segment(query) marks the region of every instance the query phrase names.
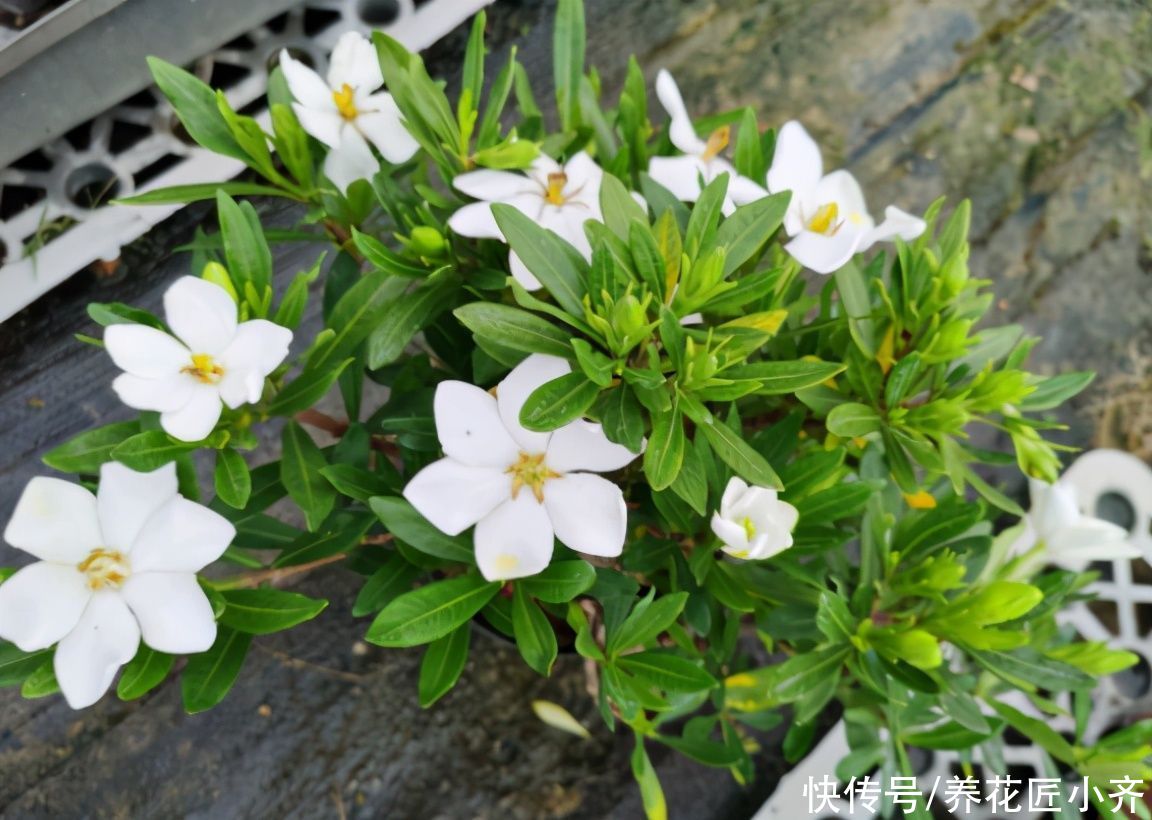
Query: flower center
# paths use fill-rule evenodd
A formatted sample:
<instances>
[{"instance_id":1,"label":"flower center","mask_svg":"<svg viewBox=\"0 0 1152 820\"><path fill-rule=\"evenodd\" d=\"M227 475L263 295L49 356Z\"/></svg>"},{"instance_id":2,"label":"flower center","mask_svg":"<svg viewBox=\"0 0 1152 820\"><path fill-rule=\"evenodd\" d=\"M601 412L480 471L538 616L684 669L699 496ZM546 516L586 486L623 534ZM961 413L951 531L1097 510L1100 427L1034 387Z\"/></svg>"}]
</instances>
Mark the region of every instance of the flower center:
<instances>
[{"instance_id":1,"label":"flower center","mask_svg":"<svg viewBox=\"0 0 1152 820\"><path fill-rule=\"evenodd\" d=\"M105 587L117 589L125 582L131 573L128 557L117 551L103 548L98 548L91 551L88 557L77 566L78 570L86 575L89 588L94 591Z\"/></svg>"},{"instance_id":2,"label":"flower center","mask_svg":"<svg viewBox=\"0 0 1152 820\"><path fill-rule=\"evenodd\" d=\"M348 83L344 83L340 89L332 93L333 100L341 116L346 120L350 121L355 119L359 113L354 102L354 90Z\"/></svg>"},{"instance_id":3,"label":"flower center","mask_svg":"<svg viewBox=\"0 0 1152 820\"><path fill-rule=\"evenodd\" d=\"M521 451L516 462L509 467L505 472L512 475L512 498L516 498L521 488L526 487L530 488L538 502L543 503L543 488L546 481L555 478L559 478L560 474L548 468L544 461L545 453L531 454Z\"/></svg>"},{"instance_id":4,"label":"flower center","mask_svg":"<svg viewBox=\"0 0 1152 820\"><path fill-rule=\"evenodd\" d=\"M750 517L745 516L741 522L746 534L748 540L751 541L755 538L756 532L756 528Z\"/></svg>"},{"instance_id":5,"label":"flower center","mask_svg":"<svg viewBox=\"0 0 1152 820\"><path fill-rule=\"evenodd\" d=\"M710 134L706 142L706 146L702 156L706 162L716 156L729 145L731 131L730 126L726 125L717 129Z\"/></svg>"},{"instance_id":6,"label":"flower center","mask_svg":"<svg viewBox=\"0 0 1152 820\"><path fill-rule=\"evenodd\" d=\"M192 376L202 383L207 384L217 384L222 378L225 370L208 354L192 354L192 364L183 367L181 372Z\"/></svg>"},{"instance_id":7,"label":"flower center","mask_svg":"<svg viewBox=\"0 0 1152 820\"><path fill-rule=\"evenodd\" d=\"M547 179L547 185L544 199L550 204L560 206L566 202L566 198L563 193L568 181L567 175L562 171L549 173Z\"/></svg>"},{"instance_id":8,"label":"flower center","mask_svg":"<svg viewBox=\"0 0 1152 820\"><path fill-rule=\"evenodd\" d=\"M821 206L813 217L808 223L808 229L813 232L830 236L835 234L840 224L837 220L839 212L837 203L833 202Z\"/></svg>"}]
</instances>

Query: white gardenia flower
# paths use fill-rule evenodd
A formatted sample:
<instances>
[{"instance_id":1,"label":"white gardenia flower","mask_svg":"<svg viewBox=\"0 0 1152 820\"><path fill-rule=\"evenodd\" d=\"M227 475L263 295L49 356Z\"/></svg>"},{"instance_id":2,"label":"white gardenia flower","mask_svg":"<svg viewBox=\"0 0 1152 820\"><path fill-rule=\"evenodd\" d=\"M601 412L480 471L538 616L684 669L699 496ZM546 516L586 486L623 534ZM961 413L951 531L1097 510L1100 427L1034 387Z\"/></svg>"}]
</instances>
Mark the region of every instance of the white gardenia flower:
<instances>
[{"instance_id":1,"label":"white gardenia flower","mask_svg":"<svg viewBox=\"0 0 1152 820\"><path fill-rule=\"evenodd\" d=\"M117 463L105 463L96 496L81 486L57 478L35 477L27 484L4 534L5 541L41 560L19 570L0 586L0 637L31 653L56 645L54 671L67 702L75 709L87 707L103 697L120 667L135 656L141 640L154 650L175 654L199 653L211 648L218 632L212 608L195 574L221 556L235 536L235 527L222 516L179 495L174 463L153 472L135 472Z\"/></svg>"},{"instance_id":2,"label":"white gardenia flower","mask_svg":"<svg viewBox=\"0 0 1152 820\"><path fill-rule=\"evenodd\" d=\"M572 370L564 359L536 354L525 359L497 386L496 397L478 387L457 380L439 383L433 402L437 434L446 457L421 470L404 489L403 495L433 526L453 536L475 525L474 542L478 567L487 580L505 580L534 575L549 565L555 537L575 551L610 558L621 554L626 533L627 512L620 487L595 473L620 469L637 457L627 448L609 441L599 425L579 419L551 433L531 432L520 425L518 418L526 398L539 386Z\"/></svg>"},{"instance_id":3,"label":"white gardenia flower","mask_svg":"<svg viewBox=\"0 0 1152 820\"><path fill-rule=\"evenodd\" d=\"M459 235L474 238L491 238L506 241L492 213L491 204L498 203L510 205L573 245L588 260L591 256L591 246L582 227L587 220L601 220L600 191L603 171L586 152L580 151L562 166L550 157L539 155L525 173L482 169L458 175L452 185L463 193L480 201L461 207L449 220L448 225ZM515 279L528 290L538 290L543 286L513 251L509 253L510 270Z\"/></svg>"},{"instance_id":4,"label":"white gardenia flower","mask_svg":"<svg viewBox=\"0 0 1152 820\"><path fill-rule=\"evenodd\" d=\"M406 129L403 118L391 94L377 91L384 83L375 47L360 33L350 31L341 36L332 52L326 79L294 58L285 50L281 51L279 62L290 90L297 101L292 105L304 130L330 148L324 164L324 174L345 193L353 181L373 177L379 166L369 147L371 142L390 163L401 163L411 158L420 146Z\"/></svg>"},{"instance_id":5,"label":"white gardenia flower","mask_svg":"<svg viewBox=\"0 0 1152 820\"><path fill-rule=\"evenodd\" d=\"M798 511L794 506L778 499L777 490L751 485L736 477L732 477L724 490L719 511L714 513L711 522L712 531L723 541L723 551L734 557L749 560L757 560L769 558L791 547L793 543L792 531L798 521Z\"/></svg>"},{"instance_id":6,"label":"white gardenia flower","mask_svg":"<svg viewBox=\"0 0 1152 820\"><path fill-rule=\"evenodd\" d=\"M670 117L669 134L671 143L685 155L674 157L651 157L648 172L651 178L685 202L695 202L706 185L722 174L728 173L729 181L722 212L729 216L736 207L764 197L768 192L755 182L738 174L732 164L719 155L727 146L730 138L730 126L723 126L715 131L705 140L698 136L676 83L668 71L660 70L656 82L657 96Z\"/></svg>"},{"instance_id":7,"label":"white gardenia flower","mask_svg":"<svg viewBox=\"0 0 1152 820\"><path fill-rule=\"evenodd\" d=\"M855 253L867 251L875 242L900 238L907 241L918 237L927 228L924 221L893 206L886 207L884 222L877 226L868 211L861 189L853 176L844 169L824 175L820 148L799 122L790 121L781 128L777 138L772 165L767 174L768 191L777 193L787 190L793 192L784 222L785 231L793 238L784 248L802 265L820 274L832 273L849 261Z\"/></svg>"},{"instance_id":8,"label":"white gardenia flower","mask_svg":"<svg viewBox=\"0 0 1152 820\"><path fill-rule=\"evenodd\" d=\"M1141 551L1129 542L1129 533L1123 528L1109 522L1083 514L1079 506L1075 488L1070 482L1061 479L1052 485L1036 479L1029 479L1031 506L1023 523L1023 530L1010 548L1010 554L1021 558L1013 573L1018 577L1029 577L1048 563L1080 573L1092 562L1141 557Z\"/></svg>"},{"instance_id":9,"label":"white gardenia flower","mask_svg":"<svg viewBox=\"0 0 1152 820\"><path fill-rule=\"evenodd\" d=\"M239 323L237 306L227 291L215 284L189 275L176 281L164 294L165 318L175 337L155 328L140 324L114 324L105 329L104 344L114 363L124 371L111 385L123 402L136 409L158 411L162 428L175 438L185 441L198 441L211 434L222 412L222 403L233 409L261 398L265 379L286 357L293 332L270 321L258 319Z\"/></svg>"}]
</instances>

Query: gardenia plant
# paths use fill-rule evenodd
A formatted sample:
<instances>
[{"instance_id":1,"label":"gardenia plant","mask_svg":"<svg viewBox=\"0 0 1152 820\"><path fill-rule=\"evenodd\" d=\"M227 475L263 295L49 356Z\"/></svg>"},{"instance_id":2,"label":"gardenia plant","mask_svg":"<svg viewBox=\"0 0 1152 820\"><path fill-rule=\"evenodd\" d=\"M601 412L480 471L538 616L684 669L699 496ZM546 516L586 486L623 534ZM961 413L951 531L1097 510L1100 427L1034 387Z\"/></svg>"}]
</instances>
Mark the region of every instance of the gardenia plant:
<instances>
[{"instance_id":1,"label":"gardenia plant","mask_svg":"<svg viewBox=\"0 0 1152 820\"><path fill-rule=\"evenodd\" d=\"M85 433L45 454L45 465L75 478L34 478L14 510L4 538L39 561L0 577L0 680L35 698L61 691L75 708L96 702L117 676L116 696L136 699L178 674L189 713L214 707L235 683L252 639L320 616L327 603L282 587L320 566L338 563L364 580L353 607L372 645L425 648L417 696L429 707L456 684L470 651L491 651L491 633L506 638L534 671L549 676L562 651L585 660L591 693L607 726L634 734L632 764L649 817L667 814L648 749L661 744L750 782L763 732L786 720L783 755L795 762L841 713L853 748L836 775L912 775L909 747L952 748L998 772L1003 733L1012 727L1036 741L1056 764L1103 784L1116 775L1149 778L1147 735L1124 730L1094 744L1054 734L1040 716L1071 708L1083 728L1098 679L1135 663L1135 655L1082 639L1059 619L1092 579L1087 561L1134 556L1122 530L1087 517L1062 483L1049 412L1090 384L1086 372L1042 376L1025 369L1034 338L982 322L993 296L968 270L969 203L932 203L920 218L891 207L877 226L848 171L825 172L820 149L798 122L767 129L748 108L693 121L671 75L659 71L653 91L633 60L617 98L584 65L584 16L579 0L559 0L555 38L555 107L537 100L514 51L487 82L481 13L473 25L459 86L446 88L429 77L421 60L386 35L345 35L321 73L283 54L269 81L270 132L184 70L153 59L152 72L193 140L252 169L242 180L145 192L133 204L216 201L219 230L196 241L191 273L168 289L163 318L119 303L90 306L111 361L124 372L110 385L137 415ZM299 202L300 233L332 243L307 272L276 271L254 196ZM999 486L1020 487L1031 480L1031 513ZM274 459L256 445L273 430L281 442ZM267 511L285 498L299 511L285 520Z\"/></svg>"}]
</instances>

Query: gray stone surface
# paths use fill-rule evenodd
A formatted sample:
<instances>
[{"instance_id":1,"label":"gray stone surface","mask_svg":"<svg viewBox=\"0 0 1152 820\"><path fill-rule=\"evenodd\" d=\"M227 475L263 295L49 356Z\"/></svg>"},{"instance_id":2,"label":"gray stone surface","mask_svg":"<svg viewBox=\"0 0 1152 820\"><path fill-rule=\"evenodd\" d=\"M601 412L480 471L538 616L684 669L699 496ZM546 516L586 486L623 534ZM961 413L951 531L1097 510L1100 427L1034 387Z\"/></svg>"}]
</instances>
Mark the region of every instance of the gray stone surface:
<instances>
[{"instance_id":1,"label":"gray stone surface","mask_svg":"<svg viewBox=\"0 0 1152 820\"><path fill-rule=\"evenodd\" d=\"M1095 368L1102 376L1069 412L1072 442L1121 445L1152 457L1152 414L1147 401L1152 351L1152 117L1152 12L1145 0L737 0L712 2L589 0L590 55L613 96L632 51L653 76L661 65L674 71L693 110L703 114L734 105L757 104L767 124L799 117L825 145L827 165L846 165L859 176L875 212L890 202L918 211L939 195L974 200L974 272L995 282L998 320L1018 321L1045 337L1035 355L1044 371ZM182 715L172 682L139 704L105 703L76 715L55 699L26 703L10 692L0 692L0 814L16 817L637 817L641 813L627 774L628 739L598 730L587 744L535 722L527 702L538 695L565 704L590 727L598 726L572 658L544 682L516 662L514 649L479 634L461 687L430 712L419 711L414 695L418 654L360 647L363 626L347 614L354 586L346 572L328 568L305 581L304 589L334 599L323 619L287 635L259 639L237 690L219 710L192 718ZM93 424L125 416L107 386L113 371L101 353L70 341L71 332L93 332L82 308L89 299L157 302L164 283L185 269L171 252L206 211L192 208L132 248L115 280L81 276L0 328L0 518L5 518L43 450ZM761 795L741 791L725 775L664 757L658 761L674 818L748 817ZM500 0L490 14L496 43L517 42L534 78L550 78L548 31L551 4ZM463 38L458 33L432 52L435 65L450 66ZM303 263L300 247L277 251L278 268L286 276ZM767 754L760 764L767 776L781 765ZM12 551L0 546L0 565L13 561Z\"/></svg>"}]
</instances>

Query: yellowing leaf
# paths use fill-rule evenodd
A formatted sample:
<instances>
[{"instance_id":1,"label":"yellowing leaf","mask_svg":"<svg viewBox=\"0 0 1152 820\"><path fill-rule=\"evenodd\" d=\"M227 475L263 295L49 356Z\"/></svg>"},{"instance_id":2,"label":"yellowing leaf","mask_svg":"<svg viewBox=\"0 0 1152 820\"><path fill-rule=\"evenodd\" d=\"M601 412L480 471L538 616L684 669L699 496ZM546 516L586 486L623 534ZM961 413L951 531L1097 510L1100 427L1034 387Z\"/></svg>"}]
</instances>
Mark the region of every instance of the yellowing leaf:
<instances>
[{"instance_id":1,"label":"yellowing leaf","mask_svg":"<svg viewBox=\"0 0 1152 820\"><path fill-rule=\"evenodd\" d=\"M789 314L787 310L780 309L776 310L759 312L737 318L724 323L721 327L745 327L771 334L777 333Z\"/></svg>"},{"instance_id":2,"label":"yellowing leaf","mask_svg":"<svg viewBox=\"0 0 1152 820\"><path fill-rule=\"evenodd\" d=\"M575 735L584 739L590 739L591 735L588 730L573 717L566 709L555 703L543 700L534 700L531 704L533 711L540 720L553 728Z\"/></svg>"},{"instance_id":3,"label":"yellowing leaf","mask_svg":"<svg viewBox=\"0 0 1152 820\"><path fill-rule=\"evenodd\" d=\"M876 355L876 360L880 365L884 374L888 373L895 363L894 352L894 326L889 326L880 345Z\"/></svg>"}]
</instances>

